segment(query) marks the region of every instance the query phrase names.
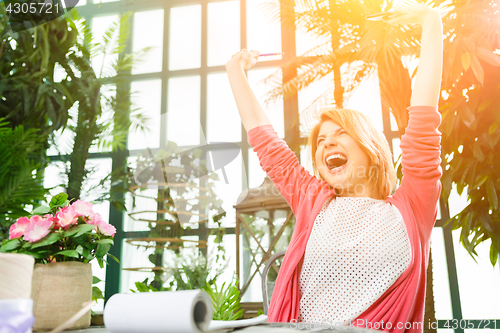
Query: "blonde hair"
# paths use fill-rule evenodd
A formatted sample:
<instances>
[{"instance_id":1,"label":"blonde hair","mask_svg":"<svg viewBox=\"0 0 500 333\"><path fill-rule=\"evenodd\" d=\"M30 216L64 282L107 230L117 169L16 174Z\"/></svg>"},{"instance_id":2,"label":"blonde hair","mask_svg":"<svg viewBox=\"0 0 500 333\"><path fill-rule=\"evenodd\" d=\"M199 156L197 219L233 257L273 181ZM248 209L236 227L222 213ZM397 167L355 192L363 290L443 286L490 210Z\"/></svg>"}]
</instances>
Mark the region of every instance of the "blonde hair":
<instances>
[{"instance_id":1,"label":"blonde hair","mask_svg":"<svg viewBox=\"0 0 500 333\"><path fill-rule=\"evenodd\" d=\"M377 130L370 120L360 112L348 109L333 109L325 109L321 114L319 123L315 125L310 134L309 139L309 144L311 148L312 160L314 172L319 179L323 179L319 173L317 168L315 156L317 149L317 138L321 125L326 121L330 120L342 127L369 157L370 165L368 174L369 178L369 184L373 193L377 194L384 199L395 191L396 181L396 174L389 145L384 135Z\"/></svg>"}]
</instances>

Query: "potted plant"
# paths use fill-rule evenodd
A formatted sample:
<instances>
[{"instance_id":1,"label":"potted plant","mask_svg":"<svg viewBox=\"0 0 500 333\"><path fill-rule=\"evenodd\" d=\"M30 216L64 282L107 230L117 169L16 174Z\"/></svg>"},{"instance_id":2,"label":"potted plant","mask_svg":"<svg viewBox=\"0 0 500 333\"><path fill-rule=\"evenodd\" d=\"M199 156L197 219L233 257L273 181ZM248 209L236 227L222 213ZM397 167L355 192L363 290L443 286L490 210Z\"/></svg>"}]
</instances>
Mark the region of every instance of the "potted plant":
<instances>
[{"instance_id":1,"label":"potted plant","mask_svg":"<svg viewBox=\"0 0 500 333\"><path fill-rule=\"evenodd\" d=\"M102 268L105 255L117 259L108 254L116 231L115 227L105 222L99 214L94 212L92 203L78 200L71 203L67 200L68 196L64 193L60 193L52 198L48 206L41 206L33 210L30 217L21 217L9 228L9 239L0 248L0 252L8 252L29 254L35 258L35 266L32 284L32 297L34 301L33 312L36 318L34 330L50 330L63 323L81 309L82 304L92 300L92 275L90 261L96 258ZM71 326L72 329L83 328L90 326L90 311Z\"/></svg>"}]
</instances>

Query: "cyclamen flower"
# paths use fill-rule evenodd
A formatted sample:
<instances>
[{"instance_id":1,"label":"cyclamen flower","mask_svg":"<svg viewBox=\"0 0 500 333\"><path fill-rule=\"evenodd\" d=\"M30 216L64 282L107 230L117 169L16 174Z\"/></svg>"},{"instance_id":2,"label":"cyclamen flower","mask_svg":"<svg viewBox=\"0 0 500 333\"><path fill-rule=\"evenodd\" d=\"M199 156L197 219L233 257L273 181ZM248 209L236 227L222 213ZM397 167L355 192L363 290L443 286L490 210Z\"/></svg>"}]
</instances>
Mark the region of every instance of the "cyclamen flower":
<instances>
[{"instance_id":1,"label":"cyclamen flower","mask_svg":"<svg viewBox=\"0 0 500 333\"><path fill-rule=\"evenodd\" d=\"M89 216L92 212L92 210L93 204L91 203L79 200L75 201L70 207L74 207L73 208L75 212L78 216Z\"/></svg>"},{"instance_id":2,"label":"cyclamen flower","mask_svg":"<svg viewBox=\"0 0 500 333\"><path fill-rule=\"evenodd\" d=\"M78 220L78 216L75 212L73 206L68 206L70 207L64 207L63 209L59 208L59 212L55 215L58 220L58 224L62 227L64 227L68 226L72 224L76 224Z\"/></svg>"},{"instance_id":3,"label":"cyclamen flower","mask_svg":"<svg viewBox=\"0 0 500 333\"><path fill-rule=\"evenodd\" d=\"M114 236L116 232L116 228L112 225L107 223L102 223L104 224L99 224L98 227L99 231L106 236L110 236L114 237Z\"/></svg>"},{"instance_id":4,"label":"cyclamen flower","mask_svg":"<svg viewBox=\"0 0 500 333\"><path fill-rule=\"evenodd\" d=\"M49 233L53 223L49 220L44 220L42 219L40 220L36 219L39 221L31 223L27 226L25 230L23 240L31 242L35 242L46 236Z\"/></svg>"},{"instance_id":5,"label":"cyclamen flower","mask_svg":"<svg viewBox=\"0 0 500 333\"><path fill-rule=\"evenodd\" d=\"M24 235L25 231L25 229L31 224L31 220L26 217L20 217L17 221L17 222L10 226L9 233L9 239L19 238L20 237Z\"/></svg>"}]
</instances>

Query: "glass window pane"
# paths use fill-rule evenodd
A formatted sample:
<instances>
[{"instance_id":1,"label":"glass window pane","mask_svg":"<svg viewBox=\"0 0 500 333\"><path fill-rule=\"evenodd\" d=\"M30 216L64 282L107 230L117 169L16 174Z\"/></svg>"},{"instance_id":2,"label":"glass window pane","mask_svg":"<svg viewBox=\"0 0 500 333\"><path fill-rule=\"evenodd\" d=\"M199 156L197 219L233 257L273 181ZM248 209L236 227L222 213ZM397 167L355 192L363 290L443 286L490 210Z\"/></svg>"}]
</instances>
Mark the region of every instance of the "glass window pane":
<instances>
[{"instance_id":1,"label":"glass window pane","mask_svg":"<svg viewBox=\"0 0 500 333\"><path fill-rule=\"evenodd\" d=\"M311 32L307 32L302 22L296 28L296 54L301 55L314 56L327 54L332 52L331 42L331 38L327 36L318 36Z\"/></svg>"},{"instance_id":2,"label":"glass window pane","mask_svg":"<svg viewBox=\"0 0 500 333\"><path fill-rule=\"evenodd\" d=\"M136 291L135 282L143 281L148 277L150 282L154 278L154 274L152 271L140 270L138 269L147 267L152 268L154 265L149 261L148 257L155 252L155 248L148 248L141 246L132 245L126 242L132 240L128 239L124 239L122 245L122 251L120 261L123 268L121 275L121 292L130 292L131 289Z\"/></svg>"},{"instance_id":3,"label":"glass window pane","mask_svg":"<svg viewBox=\"0 0 500 333\"><path fill-rule=\"evenodd\" d=\"M402 152L400 146L400 139L398 138L396 138L392 140L393 152L393 158L395 164L397 162L400 157Z\"/></svg>"},{"instance_id":4,"label":"glass window pane","mask_svg":"<svg viewBox=\"0 0 500 333\"><path fill-rule=\"evenodd\" d=\"M431 237L431 247L433 266L432 265L433 275L433 282L432 280L433 287L434 299L435 315L437 319L449 319L453 318L449 283L449 279L443 233L443 229L439 227L433 229Z\"/></svg>"},{"instance_id":5,"label":"glass window pane","mask_svg":"<svg viewBox=\"0 0 500 333\"><path fill-rule=\"evenodd\" d=\"M199 68L201 64L201 5L192 5L194 6L175 7L171 9L170 14L169 70L175 70L193 68Z\"/></svg>"},{"instance_id":6,"label":"glass window pane","mask_svg":"<svg viewBox=\"0 0 500 333\"><path fill-rule=\"evenodd\" d=\"M66 167L66 162L51 162L44 170L44 188L50 188L55 187L49 191L51 197L52 196L62 192L66 192L65 187L68 181L67 173L66 175L65 171Z\"/></svg>"},{"instance_id":7,"label":"glass window pane","mask_svg":"<svg viewBox=\"0 0 500 333\"><path fill-rule=\"evenodd\" d=\"M248 72L248 79L251 86L254 92L265 111L271 122L275 130L280 138L284 138L284 114L283 99L280 99L275 102L265 105L266 95L272 87L270 85L266 85L262 80L267 77L276 72L277 68L266 68L264 69L260 69L252 70Z\"/></svg>"},{"instance_id":8,"label":"glass window pane","mask_svg":"<svg viewBox=\"0 0 500 333\"><path fill-rule=\"evenodd\" d=\"M94 38L94 42L103 45L104 41L103 37L105 33L112 24L113 22L117 22L119 18L118 15L109 15L107 16L94 17L92 20L92 31ZM104 55L102 51L99 51L97 55L92 59L92 65L98 77L107 76L103 73L109 73L112 63L118 59L118 54L108 54ZM116 31L111 41L111 49L115 49L118 35Z\"/></svg>"},{"instance_id":9,"label":"glass window pane","mask_svg":"<svg viewBox=\"0 0 500 333\"><path fill-rule=\"evenodd\" d=\"M116 96L116 89L114 85L101 86L101 115L98 119L98 123L104 125L109 125L110 127L103 132L106 133L105 141L111 143L112 139L112 135L113 121L114 111L111 106L112 99ZM111 151L111 145L106 146L101 145L106 142L100 142L95 141L93 145L90 147L89 152L93 153L98 152L107 152Z\"/></svg>"},{"instance_id":10,"label":"glass window pane","mask_svg":"<svg viewBox=\"0 0 500 333\"><path fill-rule=\"evenodd\" d=\"M180 146L200 145L200 76L191 76L189 77L169 78L168 92L167 127L167 139L174 142Z\"/></svg>"},{"instance_id":11,"label":"glass window pane","mask_svg":"<svg viewBox=\"0 0 500 333\"><path fill-rule=\"evenodd\" d=\"M392 112L389 112L390 118L390 123L392 132L393 131L398 131L399 129L398 130L398 125L394 116Z\"/></svg>"},{"instance_id":12,"label":"glass window pane","mask_svg":"<svg viewBox=\"0 0 500 333\"><path fill-rule=\"evenodd\" d=\"M277 53L282 51L281 44L281 24L279 19L271 19L268 14L270 6L273 6L275 11L277 5L279 9L279 0L253 0L251 1L247 1L247 49L252 50L257 50L261 53ZM267 61L281 59L281 55L277 56L260 57L259 61Z\"/></svg>"},{"instance_id":13,"label":"glass window pane","mask_svg":"<svg viewBox=\"0 0 500 333\"><path fill-rule=\"evenodd\" d=\"M311 149L309 145L305 145L307 146L301 146L300 155L300 159L301 159L300 163L310 174L314 176L313 166L312 162Z\"/></svg>"},{"instance_id":14,"label":"glass window pane","mask_svg":"<svg viewBox=\"0 0 500 333\"><path fill-rule=\"evenodd\" d=\"M225 1L221 2L208 3L208 57L207 62L208 66L212 66L223 65L230 59L232 55L240 50L240 14L239 1Z\"/></svg>"},{"instance_id":15,"label":"glass window pane","mask_svg":"<svg viewBox=\"0 0 500 333\"><path fill-rule=\"evenodd\" d=\"M249 188L254 188L260 186L263 182L266 176L265 172L260 165L260 163L256 153L252 150L254 149L252 148L248 150L249 170Z\"/></svg>"},{"instance_id":16,"label":"glass window pane","mask_svg":"<svg viewBox=\"0 0 500 333\"><path fill-rule=\"evenodd\" d=\"M458 280L460 292L460 296L463 318L470 319L495 319L500 318L500 308L499 304L500 294L500 271L497 266L493 267L489 259L489 255L491 240L484 241L476 247L477 257L475 257L477 263L473 260L464 248L459 242L460 236L460 230L454 230L452 233L456 259Z\"/></svg>"},{"instance_id":17,"label":"glass window pane","mask_svg":"<svg viewBox=\"0 0 500 333\"><path fill-rule=\"evenodd\" d=\"M333 90L334 86L333 81L333 74L331 73L312 83L307 87L302 89L298 92L298 104L300 119L300 129L301 137L308 137L312 128L318 121L318 116L323 106L316 103L320 103L324 105L329 105L333 103Z\"/></svg>"},{"instance_id":18,"label":"glass window pane","mask_svg":"<svg viewBox=\"0 0 500 333\"><path fill-rule=\"evenodd\" d=\"M459 193L458 195L456 184L453 184L452 187L448 201L449 205L450 216L452 217L461 212L470 202L470 201L467 194L468 189L469 188L465 187L461 195Z\"/></svg>"},{"instance_id":19,"label":"glass window pane","mask_svg":"<svg viewBox=\"0 0 500 333\"><path fill-rule=\"evenodd\" d=\"M131 99L134 108L139 108L138 114L144 117L148 118L147 125L147 129L146 133L135 129L136 128L131 128L129 132L128 145L128 149L136 149L155 148L159 147L160 137L159 131L160 127L161 92L161 80L153 80L149 81L140 81L132 82L131 87L132 94Z\"/></svg>"},{"instance_id":20,"label":"glass window pane","mask_svg":"<svg viewBox=\"0 0 500 333\"><path fill-rule=\"evenodd\" d=\"M212 74L208 75L207 100L207 142L241 142L241 121L226 73Z\"/></svg>"},{"instance_id":21,"label":"glass window pane","mask_svg":"<svg viewBox=\"0 0 500 333\"><path fill-rule=\"evenodd\" d=\"M57 130L54 134L54 140L51 145L47 151L47 155L60 155L70 154L73 148L74 140L75 133L68 128L71 126L76 127L77 122L76 122L78 114L78 107L79 103L77 100L73 105L68 111L69 117L67 123L67 127Z\"/></svg>"},{"instance_id":22,"label":"glass window pane","mask_svg":"<svg viewBox=\"0 0 500 333\"><path fill-rule=\"evenodd\" d=\"M226 234L223 238L221 245L225 247L227 267L221 275L217 277L217 285L222 285L222 283L226 283L226 285L232 281L233 276L235 272L236 264L236 236L233 234ZM216 253L218 244L214 243L215 235L209 235L207 243L207 252L209 256L210 262L215 262L215 254L211 259L210 254ZM220 261L218 264L220 265Z\"/></svg>"},{"instance_id":23,"label":"glass window pane","mask_svg":"<svg viewBox=\"0 0 500 333\"><path fill-rule=\"evenodd\" d=\"M368 117L379 131L383 132L383 125L381 104L379 83L377 74L372 76L365 78L353 92L347 101L344 101L344 107L358 111L362 113ZM347 75L347 67L344 67Z\"/></svg>"},{"instance_id":24,"label":"glass window pane","mask_svg":"<svg viewBox=\"0 0 500 333\"><path fill-rule=\"evenodd\" d=\"M235 210L233 207L237 202L238 197L243 192L242 183L242 177L246 177L244 172L242 172L242 155L240 151L237 157L221 169L216 170L219 180L215 182L214 191L218 199L222 200L221 208L226 212L226 217L223 218L223 226L228 227L234 227L236 219ZM213 222L208 224L209 228L216 225ZM223 172L226 174L227 179L227 183L226 183ZM213 151L212 153L212 159L214 159Z\"/></svg>"},{"instance_id":25,"label":"glass window pane","mask_svg":"<svg viewBox=\"0 0 500 333\"><path fill-rule=\"evenodd\" d=\"M159 218L156 212L158 207L155 198L157 198L158 190L153 188L140 190L138 189L133 193L127 193L126 196L127 214L124 215L124 231L150 231L148 221L155 221ZM135 207L132 206L132 201L135 193Z\"/></svg>"},{"instance_id":26,"label":"glass window pane","mask_svg":"<svg viewBox=\"0 0 500 333\"><path fill-rule=\"evenodd\" d=\"M137 74L155 72L160 72L162 69L163 45L164 19L164 10L162 9L157 10L138 12L134 14L133 48L134 53L148 47L152 48L138 60L141 62L135 64L132 70L132 74Z\"/></svg>"}]
</instances>

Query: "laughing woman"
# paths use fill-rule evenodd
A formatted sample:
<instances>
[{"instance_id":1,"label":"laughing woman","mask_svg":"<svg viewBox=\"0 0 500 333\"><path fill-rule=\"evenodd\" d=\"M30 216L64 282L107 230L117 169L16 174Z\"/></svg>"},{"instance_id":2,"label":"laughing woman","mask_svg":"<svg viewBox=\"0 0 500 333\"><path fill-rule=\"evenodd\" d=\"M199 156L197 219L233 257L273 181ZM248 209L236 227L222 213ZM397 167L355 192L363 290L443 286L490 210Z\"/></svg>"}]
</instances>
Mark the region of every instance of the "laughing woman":
<instances>
[{"instance_id":1,"label":"laughing woman","mask_svg":"<svg viewBox=\"0 0 500 333\"><path fill-rule=\"evenodd\" d=\"M437 203L440 193L440 133L437 129L441 119L437 110L442 69L442 25L439 13L421 4L396 7L395 12L386 22L393 24L418 24L422 26L421 54L409 108L409 124L401 140L403 175L401 186L395 190L396 175L387 141L361 113L346 109L327 109L321 114L320 121L311 132L309 140L316 178L305 170L283 140L278 137L250 87L244 72L257 62L258 52L244 50L236 54L225 65L243 125L248 133L248 138L259 158L262 167L291 207L296 217L295 229L277 279L269 310L269 320L277 322L342 323L397 332L422 332L423 324L426 278L431 233L436 219Z\"/></svg>"}]
</instances>

